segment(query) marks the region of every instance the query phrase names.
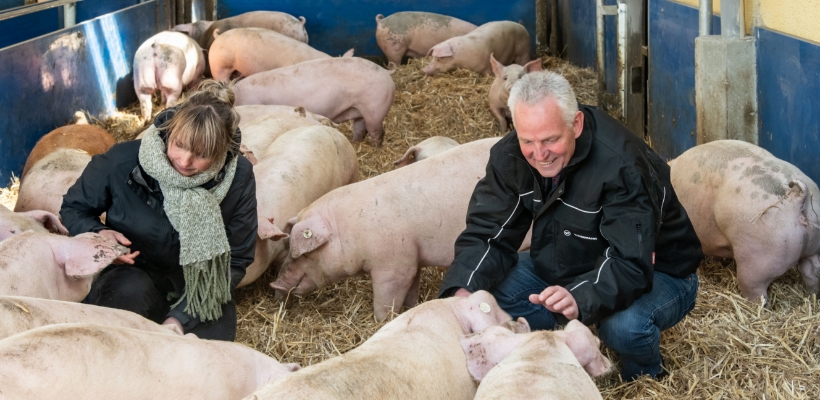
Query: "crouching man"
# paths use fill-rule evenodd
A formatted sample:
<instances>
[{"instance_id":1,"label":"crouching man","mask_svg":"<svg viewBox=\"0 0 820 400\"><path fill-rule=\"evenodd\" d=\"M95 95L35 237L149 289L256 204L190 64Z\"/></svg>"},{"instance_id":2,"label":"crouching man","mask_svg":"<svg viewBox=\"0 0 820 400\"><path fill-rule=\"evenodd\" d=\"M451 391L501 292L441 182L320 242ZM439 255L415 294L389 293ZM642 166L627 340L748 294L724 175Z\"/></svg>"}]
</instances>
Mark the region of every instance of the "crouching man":
<instances>
[{"instance_id":1,"label":"crouching man","mask_svg":"<svg viewBox=\"0 0 820 400\"><path fill-rule=\"evenodd\" d=\"M664 374L659 346L661 332L680 322L694 307L698 285L696 270L703 257L702 248L688 217L670 184L670 170L666 163L638 137L600 109L578 104L571 86L561 75L546 71L527 74L512 88L508 103L516 128L492 148L485 176L476 186L468 207L467 226L455 243L455 258L445 275L439 296L465 295L485 288L513 318L526 317L533 329L551 329L576 318L586 325L597 325L601 341L621 355L623 379L629 381L645 374L657 379ZM531 224L533 229L531 251L517 252Z\"/></svg>"}]
</instances>

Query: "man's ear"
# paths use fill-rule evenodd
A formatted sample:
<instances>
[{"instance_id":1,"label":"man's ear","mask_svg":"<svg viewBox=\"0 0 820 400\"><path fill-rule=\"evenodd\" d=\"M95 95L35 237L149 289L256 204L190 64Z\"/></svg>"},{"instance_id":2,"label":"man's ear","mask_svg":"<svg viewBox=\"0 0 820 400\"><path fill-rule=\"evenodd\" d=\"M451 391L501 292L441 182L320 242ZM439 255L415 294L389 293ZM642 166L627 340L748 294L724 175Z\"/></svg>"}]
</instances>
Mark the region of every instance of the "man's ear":
<instances>
[{"instance_id":1,"label":"man's ear","mask_svg":"<svg viewBox=\"0 0 820 400\"><path fill-rule=\"evenodd\" d=\"M328 241L330 234L330 229L324 218L317 216L313 216L295 224L292 229L290 239L290 247L291 257L295 259L306 253L313 251Z\"/></svg>"},{"instance_id":2,"label":"man's ear","mask_svg":"<svg viewBox=\"0 0 820 400\"><path fill-rule=\"evenodd\" d=\"M578 139L583 131L584 123L584 115L582 111L577 111L574 118L573 123L574 139Z\"/></svg>"}]
</instances>

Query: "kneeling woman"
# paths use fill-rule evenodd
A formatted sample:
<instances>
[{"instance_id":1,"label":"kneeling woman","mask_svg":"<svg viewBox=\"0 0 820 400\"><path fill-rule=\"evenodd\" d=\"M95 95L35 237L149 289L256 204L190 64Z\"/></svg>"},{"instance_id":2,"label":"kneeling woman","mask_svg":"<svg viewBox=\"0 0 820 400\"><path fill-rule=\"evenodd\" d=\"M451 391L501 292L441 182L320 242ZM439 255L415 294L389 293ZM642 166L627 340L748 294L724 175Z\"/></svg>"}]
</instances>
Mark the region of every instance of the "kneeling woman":
<instances>
[{"instance_id":1,"label":"kneeling woman","mask_svg":"<svg viewBox=\"0 0 820 400\"><path fill-rule=\"evenodd\" d=\"M239 116L232 107L235 98L228 85L205 80L183 103L159 114L142 139L115 145L107 153L94 156L80 177L64 197L60 214L71 235L95 231L128 247L132 250L103 271L93 285L85 303L132 311L156 322L174 326L207 339L234 340L236 333L236 308L232 296L233 290L244 276L246 267L253 261L257 226L255 184L251 163L237 153L241 135L237 127ZM105 225L98 217L106 212Z\"/></svg>"}]
</instances>

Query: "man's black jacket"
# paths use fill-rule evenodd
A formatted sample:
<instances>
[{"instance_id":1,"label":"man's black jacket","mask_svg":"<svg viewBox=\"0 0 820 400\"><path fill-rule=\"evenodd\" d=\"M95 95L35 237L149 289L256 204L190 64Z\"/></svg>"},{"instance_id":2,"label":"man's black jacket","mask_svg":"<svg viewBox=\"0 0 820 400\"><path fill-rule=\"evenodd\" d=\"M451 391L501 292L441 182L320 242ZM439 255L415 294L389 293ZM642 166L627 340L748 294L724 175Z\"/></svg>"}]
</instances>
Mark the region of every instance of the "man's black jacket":
<instances>
[{"instance_id":1,"label":"man's black jacket","mask_svg":"<svg viewBox=\"0 0 820 400\"><path fill-rule=\"evenodd\" d=\"M87 232L98 232L105 229L111 229L121 233L132 242L130 250L139 252L134 265L146 270L160 290L182 294L185 284L182 268L179 264L180 243L178 233L172 226L163 208L164 196L157 181L145 172L139 164L138 154L141 141L137 140L114 145L106 154L94 155L80 177L64 196L60 214L64 224L72 236ZM231 249L231 287L235 288L244 276L247 266L253 263L257 228L255 181L251 163L243 157L239 157L234 178L226 196L220 204L225 230ZM185 301L169 312L168 316L173 316L189 329L197 324L198 320L183 311L186 305ZM158 115L155 120L155 126L161 126L177 110L169 109ZM201 186L208 188L215 186L224 175L224 167L214 179ZM106 224L101 223L99 217L104 211L106 215ZM161 131L160 136L166 141L166 132ZM238 152L232 152L228 157L238 156ZM235 141L239 142L238 129Z\"/></svg>"},{"instance_id":2,"label":"man's black jacket","mask_svg":"<svg viewBox=\"0 0 820 400\"><path fill-rule=\"evenodd\" d=\"M679 202L671 185L669 166L639 138L610 116L596 108L582 105L584 128L568 165L561 171L559 181L548 198L542 198L540 174L529 165L521 152L516 132L509 133L492 148L485 176L477 185L469 203L466 229L455 242L455 258L445 275L439 295L450 296L460 287L472 291L490 288L501 281L517 261L517 252L529 228L533 224L531 253L537 275L551 285L560 285L569 290L578 304L580 321L589 325L631 305L637 298L651 289L654 270L680 278L695 272L703 256L700 243L685 211Z\"/></svg>"}]
</instances>

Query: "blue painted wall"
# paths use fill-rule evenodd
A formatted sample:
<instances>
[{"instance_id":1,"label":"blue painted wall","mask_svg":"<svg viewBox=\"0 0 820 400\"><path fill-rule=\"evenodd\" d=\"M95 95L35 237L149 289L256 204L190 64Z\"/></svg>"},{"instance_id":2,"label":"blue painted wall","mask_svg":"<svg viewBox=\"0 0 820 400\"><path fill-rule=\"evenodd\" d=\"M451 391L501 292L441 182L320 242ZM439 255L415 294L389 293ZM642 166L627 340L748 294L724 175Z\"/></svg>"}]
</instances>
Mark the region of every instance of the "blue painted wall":
<instances>
[{"instance_id":1,"label":"blue painted wall","mask_svg":"<svg viewBox=\"0 0 820 400\"><path fill-rule=\"evenodd\" d=\"M304 16L311 46L332 55L340 55L353 47L357 56L379 56L384 55L375 42L376 14L382 14L386 16L399 11L427 11L453 16L479 25L487 22L501 20L522 21L532 37L532 51L535 51L534 35L535 29L535 0L490 1L468 0L443 0L428 4L413 0L393 0L389 1L367 0L283 0L275 2L263 0L217 0L217 14L220 19L255 10L280 11L296 16Z\"/></svg>"},{"instance_id":2,"label":"blue painted wall","mask_svg":"<svg viewBox=\"0 0 820 400\"><path fill-rule=\"evenodd\" d=\"M134 54L141 43L157 32L155 13L155 2L148 2L33 40L0 50L0 115L0 184L7 182L12 172L19 176L28 154L38 139L50 131L67 123L77 110L87 110L93 115L107 114L136 101L131 72Z\"/></svg>"},{"instance_id":3,"label":"blue painted wall","mask_svg":"<svg viewBox=\"0 0 820 400\"><path fill-rule=\"evenodd\" d=\"M759 145L778 157L795 165L816 182L820 184L820 46L769 30L756 28L754 33L758 41L758 58L759 138Z\"/></svg>"},{"instance_id":4,"label":"blue painted wall","mask_svg":"<svg viewBox=\"0 0 820 400\"><path fill-rule=\"evenodd\" d=\"M563 36L560 45L565 58L577 66L596 68L596 0L558 0L559 18L559 30ZM608 17L606 22L613 22L613 17ZM614 26L614 22L609 24Z\"/></svg>"},{"instance_id":5,"label":"blue painted wall","mask_svg":"<svg viewBox=\"0 0 820 400\"><path fill-rule=\"evenodd\" d=\"M652 148L662 156L670 159L676 157L696 144L695 72L694 51L694 41L698 34L698 9L667 0L649 0L649 61L648 84L648 130ZM720 34L720 20L716 15L713 21L713 34Z\"/></svg>"},{"instance_id":6,"label":"blue painted wall","mask_svg":"<svg viewBox=\"0 0 820 400\"><path fill-rule=\"evenodd\" d=\"M6 20L0 21L0 48L2 48L56 31L60 28L61 22L59 8L53 8L31 14ZM79 23L134 5L139 4L139 0L84 0L77 3L75 23ZM23 0L14 0L15 7L22 5ZM0 10L7 8L2 5L4 0L0 0Z\"/></svg>"}]
</instances>

